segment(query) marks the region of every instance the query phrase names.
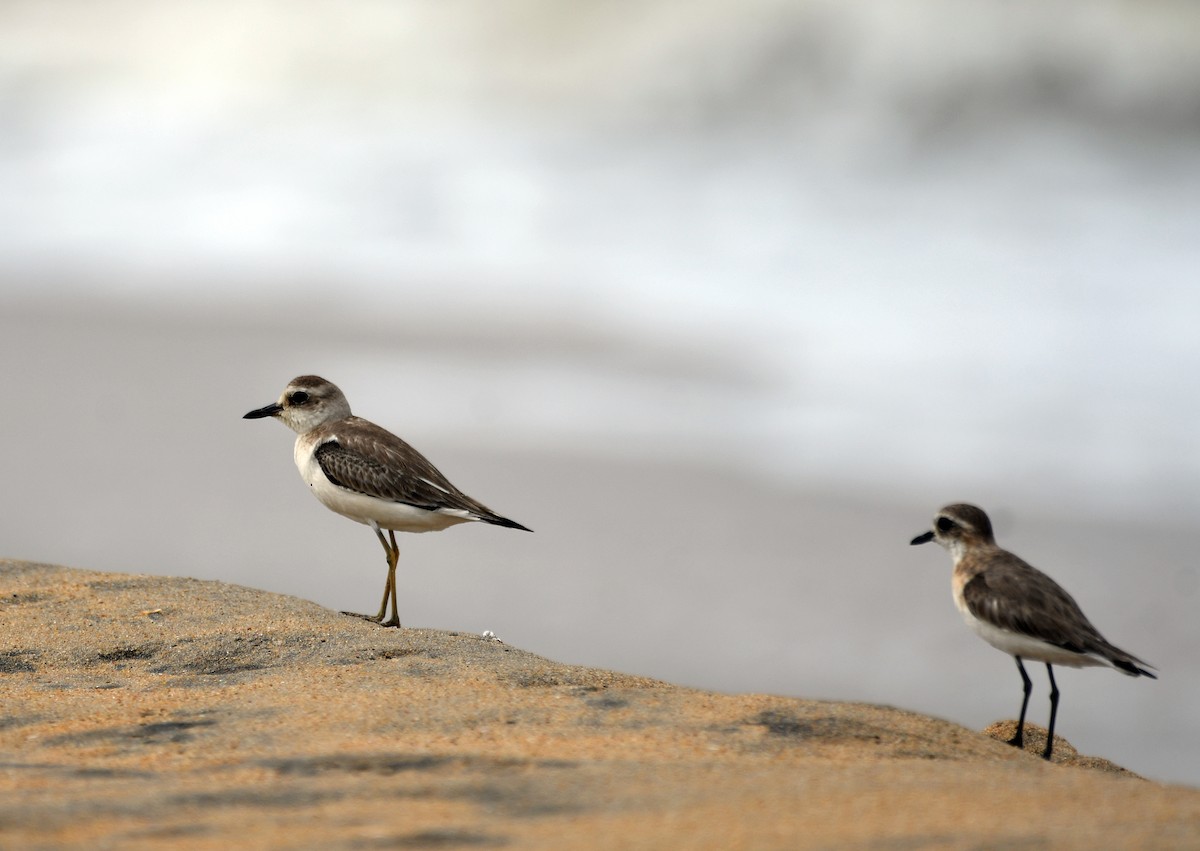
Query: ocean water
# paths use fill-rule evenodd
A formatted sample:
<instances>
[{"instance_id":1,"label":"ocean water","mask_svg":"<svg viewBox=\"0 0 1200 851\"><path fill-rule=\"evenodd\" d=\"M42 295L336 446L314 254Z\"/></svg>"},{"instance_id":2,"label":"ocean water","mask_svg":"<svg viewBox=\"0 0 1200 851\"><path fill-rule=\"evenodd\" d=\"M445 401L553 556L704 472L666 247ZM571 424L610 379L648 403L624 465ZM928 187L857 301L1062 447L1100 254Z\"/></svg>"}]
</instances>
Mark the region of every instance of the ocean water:
<instances>
[{"instance_id":1,"label":"ocean water","mask_svg":"<svg viewBox=\"0 0 1200 851\"><path fill-rule=\"evenodd\" d=\"M7 3L0 11L0 288L10 405L5 441L30 448L11 464L2 530L13 555L105 569L184 573L268 587L346 609L378 595L373 536L316 511L290 469L287 434L235 421L298 373L318 371L345 387L358 411L409 437L464 488L539 530L529 541L469 529L413 541L412 617L431 626L489 629L542 653L711 687L890 701L980 726L1016 709L1011 663L964 632L947 600L944 556L902 546L943 502L980 501L1022 553L1070 587L1110 638L1161 665L1163 680L1149 685L1086 671L1064 691L1064 735L1154 776L1200 783L1193 721L1197 518L1200 478L1196 268L1200 268L1200 14L1191 2L1067 3L1015 11L1010 4L777 2L515 3L221 3L189 6L110 0L98 3ZM470 564L483 560L506 582L472 605ZM29 492L68 502L60 516L33 510ZM112 448L131 436L157 450L138 459ZM48 472L71 479L70 497L39 483ZM326 578L333 563L350 572L336 588ZM973 667L989 672L978 686L962 686ZM230 459L246 473L230 495Z\"/></svg>"},{"instance_id":2,"label":"ocean water","mask_svg":"<svg viewBox=\"0 0 1200 851\"><path fill-rule=\"evenodd\" d=\"M8 293L72 293L134 304L284 302L410 333L409 321L523 334L530 328L594 334L639 351L706 362L682 377L612 362L524 359L508 390L533 396L495 426L498 440L569 441L615 431L631 450L708 457L729 451L762 474L825 478L873 488L916 481L974 484L997 478L1063 508L1188 519L1200 504L1200 465L1191 426L1200 410L1182 377L1197 371L1200 159L1192 4L1072 4L1015 14L1003 4L918 3L893 11L872 4L760 3L576 4L570 14L553 3L362 4L352 15L325 2L165 8L143 2L68 3L60 17L34 4L7 4L0 53L4 89L0 260ZM428 374L479 366L447 352L450 365L361 364L377 374L407 369L406 387Z\"/></svg>"}]
</instances>

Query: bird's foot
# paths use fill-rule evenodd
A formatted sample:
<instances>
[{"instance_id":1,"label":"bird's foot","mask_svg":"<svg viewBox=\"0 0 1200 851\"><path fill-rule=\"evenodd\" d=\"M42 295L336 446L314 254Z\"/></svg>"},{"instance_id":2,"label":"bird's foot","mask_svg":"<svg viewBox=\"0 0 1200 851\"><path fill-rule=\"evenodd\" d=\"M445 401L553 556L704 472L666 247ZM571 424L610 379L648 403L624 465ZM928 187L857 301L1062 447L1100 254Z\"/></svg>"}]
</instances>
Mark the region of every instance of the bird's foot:
<instances>
[{"instance_id":1,"label":"bird's foot","mask_svg":"<svg viewBox=\"0 0 1200 851\"><path fill-rule=\"evenodd\" d=\"M1052 740L1048 740L1046 746L1041 755L1044 760L1048 761L1052 761L1052 754L1053 744ZM1015 736L1013 738L1006 740L1006 743L1023 750L1023 740Z\"/></svg>"},{"instance_id":2,"label":"bird's foot","mask_svg":"<svg viewBox=\"0 0 1200 851\"><path fill-rule=\"evenodd\" d=\"M339 612L344 615L358 618L378 624L382 624L382 615L369 615L345 610Z\"/></svg>"},{"instance_id":3,"label":"bird's foot","mask_svg":"<svg viewBox=\"0 0 1200 851\"><path fill-rule=\"evenodd\" d=\"M1013 737L1007 740L1006 739L1006 743L1017 748L1022 749L1024 744L1023 740L1023 736L1019 735L1014 735Z\"/></svg>"},{"instance_id":4,"label":"bird's foot","mask_svg":"<svg viewBox=\"0 0 1200 851\"><path fill-rule=\"evenodd\" d=\"M374 615L370 615L349 611L340 611L341 614L366 620L384 627L393 627L398 628L402 626L398 618L394 616L385 621L381 614Z\"/></svg>"}]
</instances>

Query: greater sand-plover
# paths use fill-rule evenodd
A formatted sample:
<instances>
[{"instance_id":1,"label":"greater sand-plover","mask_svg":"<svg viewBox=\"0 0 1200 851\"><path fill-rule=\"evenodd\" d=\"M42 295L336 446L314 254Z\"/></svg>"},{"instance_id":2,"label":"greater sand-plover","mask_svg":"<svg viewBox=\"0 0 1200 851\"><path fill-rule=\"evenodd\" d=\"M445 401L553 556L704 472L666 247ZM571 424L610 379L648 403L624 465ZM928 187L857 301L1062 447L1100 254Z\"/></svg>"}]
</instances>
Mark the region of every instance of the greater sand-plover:
<instances>
[{"instance_id":1,"label":"greater sand-plover","mask_svg":"<svg viewBox=\"0 0 1200 851\"><path fill-rule=\"evenodd\" d=\"M1023 748L1023 727L1032 685L1021 660L1032 659L1046 663L1051 689L1048 735L1043 757L1050 760L1059 694L1052 668L1054 664L1076 667L1108 666L1128 675L1155 678L1148 663L1112 645L1092 625L1073 598L1051 578L996 544L989 518L980 508L967 504L952 504L941 509L934 518L934 528L911 540L913 546L935 540L950 553L954 563L952 582L955 603L969 626L989 644L1015 657L1023 683L1024 695L1016 732L1008 743Z\"/></svg>"},{"instance_id":2,"label":"greater sand-plover","mask_svg":"<svg viewBox=\"0 0 1200 851\"><path fill-rule=\"evenodd\" d=\"M400 626L397 609L395 573L399 554L394 531L413 532L437 531L472 520L531 532L527 527L500 515L458 490L444 475L408 443L372 422L353 415L345 396L332 382L308 374L291 380L277 402L244 414L245 419L274 417L297 433L293 458L300 474L318 500L333 511L372 528L387 554L388 574L379 615L361 616L385 626ZM390 598L391 618L384 620Z\"/></svg>"}]
</instances>

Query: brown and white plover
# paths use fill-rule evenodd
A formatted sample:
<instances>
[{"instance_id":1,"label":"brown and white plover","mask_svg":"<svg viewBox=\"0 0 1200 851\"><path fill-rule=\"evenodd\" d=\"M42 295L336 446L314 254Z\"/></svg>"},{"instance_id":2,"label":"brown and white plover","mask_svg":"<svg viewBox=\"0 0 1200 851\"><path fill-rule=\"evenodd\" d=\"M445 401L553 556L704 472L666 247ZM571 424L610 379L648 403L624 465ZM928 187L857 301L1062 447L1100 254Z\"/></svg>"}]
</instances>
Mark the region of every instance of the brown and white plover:
<instances>
[{"instance_id":1,"label":"brown and white plover","mask_svg":"<svg viewBox=\"0 0 1200 851\"><path fill-rule=\"evenodd\" d=\"M397 610L395 573L399 554L395 533L437 531L472 520L531 532L527 527L499 515L457 489L444 475L408 443L372 422L353 415L346 397L337 386L318 376L306 375L293 379L276 402L243 415L247 419L274 417L297 433L293 460L317 500L333 511L372 528L384 548L388 562L388 573L380 612L374 617L363 616L384 626L400 626ZM384 620L390 598L391 618Z\"/></svg>"},{"instance_id":2,"label":"brown and white plover","mask_svg":"<svg viewBox=\"0 0 1200 851\"><path fill-rule=\"evenodd\" d=\"M934 528L912 539L913 545L936 541L950 553L954 563L952 583L955 603L969 626L989 644L1015 657L1023 683L1024 695L1016 731L1009 744L1023 748L1023 727L1032 685L1021 660L1030 659L1045 662L1049 678L1051 710L1044 759L1050 760L1059 694L1051 665L1057 664L1073 667L1108 666L1131 676L1156 678L1151 665L1109 643L1089 621L1073 598L1054 580L996 544L988 517L980 508L967 504L952 504L941 509L935 517Z\"/></svg>"}]
</instances>

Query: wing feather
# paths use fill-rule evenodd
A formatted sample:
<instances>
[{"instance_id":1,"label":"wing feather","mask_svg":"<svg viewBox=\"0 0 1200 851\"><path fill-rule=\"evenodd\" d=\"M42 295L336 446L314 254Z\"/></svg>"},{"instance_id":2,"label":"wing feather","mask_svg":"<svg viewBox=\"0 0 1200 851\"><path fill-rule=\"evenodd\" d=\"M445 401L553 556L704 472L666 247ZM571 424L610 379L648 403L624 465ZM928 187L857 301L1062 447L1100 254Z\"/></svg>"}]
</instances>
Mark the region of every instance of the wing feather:
<instances>
[{"instance_id":1,"label":"wing feather","mask_svg":"<svg viewBox=\"0 0 1200 851\"><path fill-rule=\"evenodd\" d=\"M991 565L963 585L963 597L968 610L975 617L1005 629L1034 638L1075 653L1091 654L1108 659L1127 673L1155 676L1136 666L1149 664L1109 643L1091 623L1071 595L1052 579L1014 556L1013 561Z\"/></svg>"},{"instance_id":2,"label":"wing feather","mask_svg":"<svg viewBox=\"0 0 1200 851\"><path fill-rule=\"evenodd\" d=\"M405 504L431 511L461 511L485 522L522 529L527 528L497 514L459 490L417 450L395 435L361 418L353 417L337 425L353 424L353 429L337 428L316 447L315 457L325 476L335 485L374 497Z\"/></svg>"}]
</instances>

